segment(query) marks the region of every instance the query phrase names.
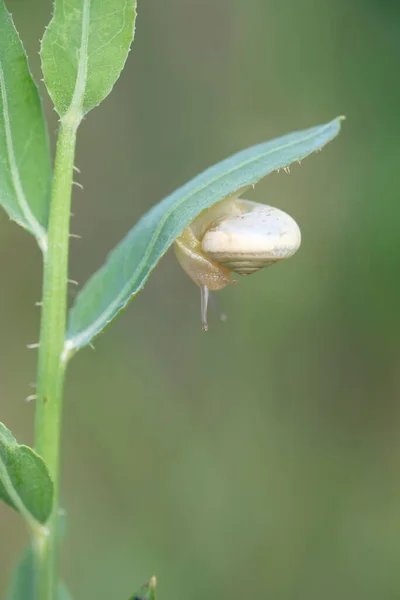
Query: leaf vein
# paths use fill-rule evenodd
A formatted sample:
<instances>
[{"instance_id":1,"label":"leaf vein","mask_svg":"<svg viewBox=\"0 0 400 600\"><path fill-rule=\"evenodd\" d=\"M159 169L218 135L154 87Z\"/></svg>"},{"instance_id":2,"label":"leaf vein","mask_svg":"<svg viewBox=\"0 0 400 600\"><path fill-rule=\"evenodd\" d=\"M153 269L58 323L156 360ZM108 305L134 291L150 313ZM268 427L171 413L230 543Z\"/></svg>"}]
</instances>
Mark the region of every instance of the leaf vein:
<instances>
[{"instance_id":1,"label":"leaf vein","mask_svg":"<svg viewBox=\"0 0 400 600\"><path fill-rule=\"evenodd\" d=\"M79 53L78 69L74 91L70 107L78 111L79 115L79 118L82 118L84 99L86 89L88 65L88 47L89 41L90 19L91 0L84 0L83 5L82 19L81 42Z\"/></svg>"},{"instance_id":2,"label":"leaf vein","mask_svg":"<svg viewBox=\"0 0 400 600\"><path fill-rule=\"evenodd\" d=\"M122 24L119 30L109 39L93 51L94 52L89 53L88 58L92 58L95 54L102 50L111 44L123 31L125 27L126 21L126 12L128 0L125 0L125 5L123 11L123 17ZM109 15L115 14L117 13L112 13ZM97 31L98 34L101 29Z\"/></svg>"},{"instance_id":3,"label":"leaf vein","mask_svg":"<svg viewBox=\"0 0 400 600\"><path fill-rule=\"evenodd\" d=\"M274 147L256 156L253 156L228 170L201 184L195 190L191 190L178 201L171 206L161 218L157 228L153 233L141 260L126 284L122 288L116 297L102 313L95 319L91 325L87 327L80 333L74 336L67 338L65 345L65 351L67 354L72 350L79 347L79 342L96 334L99 326L104 322L109 323L114 313L123 308L134 294L140 292L141 286L129 293L132 283L145 265L154 248L155 243L166 223L172 214L189 199L216 182L253 162L267 158L270 154L279 153L286 149L299 144L299 140L297 139L289 142L278 147ZM324 134L325 130L332 126L332 123L328 123L324 128L320 128L317 132L313 131L307 136L303 137L301 141L303 143L309 141L314 137L318 137ZM124 303L124 297L128 295L127 299ZM107 264L106 262L103 269Z\"/></svg>"},{"instance_id":4,"label":"leaf vein","mask_svg":"<svg viewBox=\"0 0 400 600\"><path fill-rule=\"evenodd\" d=\"M14 189L18 204L22 214L26 220L26 223L18 221L24 227L28 226L35 235L44 254L47 249L47 236L45 230L37 220L31 211L25 195L19 171L15 154L8 103L7 93L3 67L0 59L0 93L2 102L4 126L8 162L10 167L12 184Z\"/></svg>"}]
</instances>

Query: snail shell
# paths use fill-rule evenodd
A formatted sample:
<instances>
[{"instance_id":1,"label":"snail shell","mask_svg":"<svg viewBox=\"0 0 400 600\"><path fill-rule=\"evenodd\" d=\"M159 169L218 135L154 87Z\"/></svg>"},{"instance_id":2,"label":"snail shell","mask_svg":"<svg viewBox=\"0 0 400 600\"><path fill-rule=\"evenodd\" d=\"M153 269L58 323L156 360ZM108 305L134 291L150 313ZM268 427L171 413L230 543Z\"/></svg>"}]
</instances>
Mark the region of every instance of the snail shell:
<instances>
[{"instance_id":1,"label":"snail shell","mask_svg":"<svg viewBox=\"0 0 400 600\"><path fill-rule=\"evenodd\" d=\"M252 210L221 220L210 227L205 234L201 242L202 251L213 261L238 274L247 275L255 272L264 267L291 256L296 252L300 245L301 239L300 229L294 219L279 209L250 202L247 208L252 208Z\"/></svg>"},{"instance_id":2,"label":"snail shell","mask_svg":"<svg viewBox=\"0 0 400 600\"><path fill-rule=\"evenodd\" d=\"M179 262L184 270L201 289L202 319L203 329L207 330L207 307L209 291L222 289L231 282L231 273L235 272L241 275L247 275L255 272L262 268L292 256L300 246L301 240L300 229L292 217L277 208L233 197L229 197L202 212L183 232L175 241L175 252Z\"/></svg>"}]
</instances>

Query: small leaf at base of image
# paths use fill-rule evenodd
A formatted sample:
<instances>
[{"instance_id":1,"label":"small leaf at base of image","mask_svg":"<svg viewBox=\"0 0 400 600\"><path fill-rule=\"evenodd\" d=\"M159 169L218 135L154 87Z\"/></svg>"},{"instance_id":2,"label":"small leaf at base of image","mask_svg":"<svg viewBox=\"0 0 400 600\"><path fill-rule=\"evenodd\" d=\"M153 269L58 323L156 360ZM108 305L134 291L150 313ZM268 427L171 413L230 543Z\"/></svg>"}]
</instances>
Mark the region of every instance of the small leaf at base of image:
<instances>
[{"instance_id":1,"label":"small leaf at base of image","mask_svg":"<svg viewBox=\"0 0 400 600\"><path fill-rule=\"evenodd\" d=\"M9 589L5 600L34 600L35 584L35 576L33 554L31 547L28 547L23 554L14 571Z\"/></svg>"},{"instance_id":2,"label":"small leaf at base of image","mask_svg":"<svg viewBox=\"0 0 400 600\"><path fill-rule=\"evenodd\" d=\"M25 52L11 17L6 8L4 0L0 0L0 203L11 218L35 236L42 250L46 249L46 234L50 197L51 172L49 146L46 126L38 90L31 77Z\"/></svg>"},{"instance_id":3,"label":"small leaf at base of image","mask_svg":"<svg viewBox=\"0 0 400 600\"><path fill-rule=\"evenodd\" d=\"M66 586L63 582L58 583L57 592L57 596L56 600L72 600L72 597L69 591Z\"/></svg>"},{"instance_id":4,"label":"small leaf at base of image","mask_svg":"<svg viewBox=\"0 0 400 600\"><path fill-rule=\"evenodd\" d=\"M14 437L4 424L0 423L0 499L18 511L29 522L45 523L51 514L53 499L53 484L46 466L42 458L29 447L18 443Z\"/></svg>"},{"instance_id":5,"label":"small leaf at base of image","mask_svg":"<svg viewBox=\"0 0 400 600\"><path fill-rule=\"evenodd\" d=\"M276 170L282 169L320 149L340 132L342 116L328 123L305 130L295 132L259 145L253 146L226 159L208 169L165 198L142 217L111 253L104 264L88 281L77 296L69 314L66 347L66 351L71 353L86 345L107 326L128 303L131 298L141 290L158 262L181 233L203 210L231 195L239 194L254 185L261 179Z\"/></svg>"},{"instance_id":6,"label":"small leaf at base of image","mask_svg":"<svg viewBox=\"0 0 400 600\"><path fill-rule=\"evenodd\" d=\"M131 596L129 600L156 600L156 578L154 575L148 582L141 586L139 590L132 596Z\"/></svg>"},{"instance_id":7,"label":"small leaf at base of image","mask_svg":"<svg viewBox=\"0 0 400 600\"><path fill-rule=\"evenodd\" d=\"M35 573L34 554L30 545L25 551L22 556L14 571L9 589L7 594L5 600L36 600L35 595ZM58 584L56 600L72 600L72 597L64 584L62 582Z\"/></svg>"},{"instance_id":8,"label":"small leaf at base of image","mask_svg":"<svg viewBox=\"0 0 400 600\"><path fill-rule=\"evenodd\" d=\"M71 107L81 118L108 95L123 69L133 39L136 14L136 0L56 0L54 14L43 38L40 52L45 83L56 110L61 118Z\"/></svg>"}]
</instances>

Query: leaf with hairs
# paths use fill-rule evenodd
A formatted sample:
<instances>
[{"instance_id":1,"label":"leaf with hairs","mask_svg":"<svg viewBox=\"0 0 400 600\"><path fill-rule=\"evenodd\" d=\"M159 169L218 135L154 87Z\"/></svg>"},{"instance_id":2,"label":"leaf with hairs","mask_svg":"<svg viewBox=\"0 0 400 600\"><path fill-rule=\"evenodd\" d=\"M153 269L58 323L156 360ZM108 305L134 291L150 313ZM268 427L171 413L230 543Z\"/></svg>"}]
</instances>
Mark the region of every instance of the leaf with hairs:
<instances>
[{"instance_id":1,"label":"leaf with hairs","mask_svg":"<svg viewBox=\"0 0 400 600\"><path fill-rule=\"evenodd\" d=\"M273 172L305 157L323 147L339 133L342 117L328 123L302 131L298 131L268 142L251 147L230 157L208 169L165 198L142 217L111 253L104 264L87 282L76 298L69 315L66 344L65 350L68 355L90 343L92 339L102 331L143 287L158 262L186 226L198 216L200 212L230 195L240 192L256 184L260 179Z\"/></svg>"},{"instance_id":2,"label":"leaf with hairs","mask_svg":"<svg viewBox=\"0 0 400 600\"><path fill-rule=\"evenodd\" d=\"M44 35L40 51L45 84L58 114L62 117L70 110L81 118L104 99L108 95L123 69L134 35L136 12L136 0L55 0L54 15Z\"/></svg>"}]
</instances>

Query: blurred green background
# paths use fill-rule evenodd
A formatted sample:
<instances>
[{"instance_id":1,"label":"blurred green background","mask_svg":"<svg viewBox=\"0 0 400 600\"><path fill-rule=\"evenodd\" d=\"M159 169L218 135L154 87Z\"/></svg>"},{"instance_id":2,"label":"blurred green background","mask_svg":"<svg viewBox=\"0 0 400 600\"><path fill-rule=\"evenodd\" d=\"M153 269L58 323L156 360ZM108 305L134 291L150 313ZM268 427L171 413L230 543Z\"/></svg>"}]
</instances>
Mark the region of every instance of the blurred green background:
<instances>
[{"instance_id":1,"label":"blurred green background","mask_svg":"<svg viewBox=\"0 0 400 600\"><path fill-rule=\"evenodd\" d=\"M70 275L82 283L102 263L107 252L149 207L204 168L244 147L287 132L325 122L341 113L347 116L341 136L325 149L284 174L268 176L248 197L287 210L301 225L304 244L294 259L240 281L217 295L230 320L222 324L211 312L209 334L201 333L198 290L179 268L171 251L161 262L146 287L110 329L71 363L66 392L63 434L63 501L68 513L68 532L63 548L63 572L75 599L126 600L138 585L156 573L160 600L241 600L246 597L279 600L392 600L400 598L400 282L399 203L400 2L391 0L141 0L136 39L126 69L110 97L86 119L80 131L77 160L84 192L75 187L72 230L84 239L72 241ZM23 402L35 380L36 354L25 347L38 338L41 264L34 241L2 214L0 221L0 329L2 333L0 417L21 441L32 442L33 403ZM39 80L38 41L52 12L49 0L7 0ZM16 513L0 506L0 592L4 591L12 566L25 543L27 535ZM57 121L43 88L53 142Z\"/></svg>"}]
</instances>

